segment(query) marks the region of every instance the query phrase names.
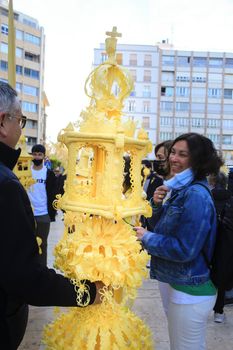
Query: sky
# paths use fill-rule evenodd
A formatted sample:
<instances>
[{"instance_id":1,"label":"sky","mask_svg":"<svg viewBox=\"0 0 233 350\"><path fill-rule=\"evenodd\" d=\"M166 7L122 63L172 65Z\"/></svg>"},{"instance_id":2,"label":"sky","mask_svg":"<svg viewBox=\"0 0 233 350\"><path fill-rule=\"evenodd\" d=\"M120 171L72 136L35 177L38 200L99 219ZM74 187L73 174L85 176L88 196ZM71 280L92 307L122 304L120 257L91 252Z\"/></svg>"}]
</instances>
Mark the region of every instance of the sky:
<instances>
[{"instance_id":1,"label":"sky","mask_svg":"<svg viewBox=\"0 0 233 350\"><path fill-rule=\"evenodd\" d=\"M154 45L164 39L168 39L173 43L174 48L186 50L215 51L233 52L233 0L107 0L13 0L14 9L37 19L44 30L46 38L45 61L45 82L44 89L48 98L50 105L47 109L47 141L56 141L57 135L61 129L66 127L69 122L77 121L81 111L89 104L84 92L85 80L91 71L94 55L94 48L98 48L100 43L105 42L105 31L111 31L113 26L117 26L118 32L122 33L122 38L118 39L118 43Z\"/></svg>"}]
</instances>

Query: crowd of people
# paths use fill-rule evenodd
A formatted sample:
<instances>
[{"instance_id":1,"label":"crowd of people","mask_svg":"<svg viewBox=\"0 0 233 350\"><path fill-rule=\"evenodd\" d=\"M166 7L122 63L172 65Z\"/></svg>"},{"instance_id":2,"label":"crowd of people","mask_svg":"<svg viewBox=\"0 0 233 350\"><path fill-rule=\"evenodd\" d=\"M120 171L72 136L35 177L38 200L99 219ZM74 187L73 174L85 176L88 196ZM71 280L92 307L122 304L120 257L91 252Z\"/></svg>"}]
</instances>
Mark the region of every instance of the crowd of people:
<instances>
[{"instance_id":1,"label":"crowd of people","mask_svg":"<svg viewBox=\"0 0 233 350\"><path fill-rule=\"evenodd\" d=\"M186 133L173 140L168 140L155 146L155 161L144 160L142 164L142 183L146 198L150 202L153 214L151 218L141 218L141 225L134 227L138 239L151 256L150 277L158 281L162 303L167 320L171 350L206 350L205 340L207 321L210 312L214 309L214 322L224 322L225 290L215 286L210 277L210 270L203 253L211 260L215 245L218 219L227 214L229 218L233 237L233 181L232 172L227 176L219 170L224 162L209 138L196 133ZM2 253L0 259L1 272L0 287L0 349L16 350L22 339L27 325L28 305L45 306L77 306L75 289L69 280L47 267L47 241L51 221L55 221L55 212L52 203L57 193L64 194L64 175L52 169L44 146L40 144L32 146L32 176L36 182L26 192L12 171L20 154L20 150L15 148L27 119L22 114L20 103L16 91L6 83L0 82L0 191L1 239ZM128 197L131 191L130 174L130 158L126 156L123 189L123 196ZM104 286L99 280L94 283L89 283L90 303L100 303L100 289ZM42 241L40 248L35 237L40 237ZM88 297L84 292L83 301Z\"/></svg>"}]
</instances>

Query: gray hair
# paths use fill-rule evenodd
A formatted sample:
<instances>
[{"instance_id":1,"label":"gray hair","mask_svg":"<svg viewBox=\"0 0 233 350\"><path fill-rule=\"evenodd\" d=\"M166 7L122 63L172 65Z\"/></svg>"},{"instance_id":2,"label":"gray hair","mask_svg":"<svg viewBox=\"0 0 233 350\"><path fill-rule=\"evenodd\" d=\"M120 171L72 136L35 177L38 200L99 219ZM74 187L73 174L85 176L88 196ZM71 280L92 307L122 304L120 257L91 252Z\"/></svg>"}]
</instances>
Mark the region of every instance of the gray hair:
<instances>
[{"instance_id":1,"label":"gray hair","mask_svg":"<svg viewBox=\"0 0 233 350\"><path fill-rule=\"evenodd\" d=\"M12 114L20 109L20 103L17 96L17 92L7 83L0 81L0 112Z\"/></svg>"}]
</instances>

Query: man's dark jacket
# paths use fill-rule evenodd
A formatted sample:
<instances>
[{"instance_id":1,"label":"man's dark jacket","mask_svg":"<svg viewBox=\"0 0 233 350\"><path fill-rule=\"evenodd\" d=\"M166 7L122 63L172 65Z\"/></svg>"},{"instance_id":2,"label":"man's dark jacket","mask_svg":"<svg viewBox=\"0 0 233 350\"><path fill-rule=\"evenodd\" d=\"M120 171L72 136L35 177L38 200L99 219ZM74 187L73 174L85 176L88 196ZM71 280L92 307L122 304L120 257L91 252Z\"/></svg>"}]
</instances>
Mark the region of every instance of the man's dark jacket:
<instances>
[{"instance_id":1,"label":"man's dark jacket","mask_svg":"<svg viewBox=\"0 0 233 350\"><path fill-rule=\"evenodd\" d=\"M53 202L56 198L57 190L57 180L55 175L53 171L49 169L47 169L46 188L47 200L48 214L52 222L55 221L56 211L53 206Z\"/></svg>"},{"instance_id":2,"label":"man's dark jacket","mask_svg":"<svg viewBox=\"0 0 233 350\"><path fill-rule=\"evenodd\" d=\"M27 304L38 306L76 306L76 294L72 285L69 280L58 274L53 270L41 265L37 262L38 254L38 247L35 235L34 219L29 199L24 189L12 171L20 154L20 150L14 150L0 142L0 241L1 252L0 259L0 350L16 350L23 337L27 320ZM91 295L91 303L93 303L96 292L95 284L89 283Z\"/></svg>"},{"instance_id":3,"label":"man's dark jacket","mask_svg":"<svg viewBox=\"0 0 233 350\"><path fill-rule=\"evenodd\" d=\"M162 185L163 185L163 180L153 172L151 172L151 173L147 178L148 181L149 179L149 183L146 191L147 197L148 202L153 196L156 189L158 187Z\"/></svg>"}]
</instances>

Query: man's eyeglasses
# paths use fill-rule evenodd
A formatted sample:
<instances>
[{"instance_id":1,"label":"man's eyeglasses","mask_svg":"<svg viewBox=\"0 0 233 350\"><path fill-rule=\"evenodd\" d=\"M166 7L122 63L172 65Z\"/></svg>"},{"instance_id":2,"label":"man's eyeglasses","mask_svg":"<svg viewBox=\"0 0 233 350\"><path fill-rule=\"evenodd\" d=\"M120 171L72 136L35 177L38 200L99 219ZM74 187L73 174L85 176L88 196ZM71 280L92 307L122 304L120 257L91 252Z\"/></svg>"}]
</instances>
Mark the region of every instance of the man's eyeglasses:
<instances>
[{"instance_id":1,"label":"man's eyeglasses","mask_svg":"<svg viewBox=\"0 0 233 350\"><path fill-rule=\"evenodd\" d=\"M10 119L14 118L17 119L22 130L24 128L26 124L27 118L26 116L22 115L18 117L19 116L15 116L7 114L7 117Z\"/></svg>"}]
</instances>

